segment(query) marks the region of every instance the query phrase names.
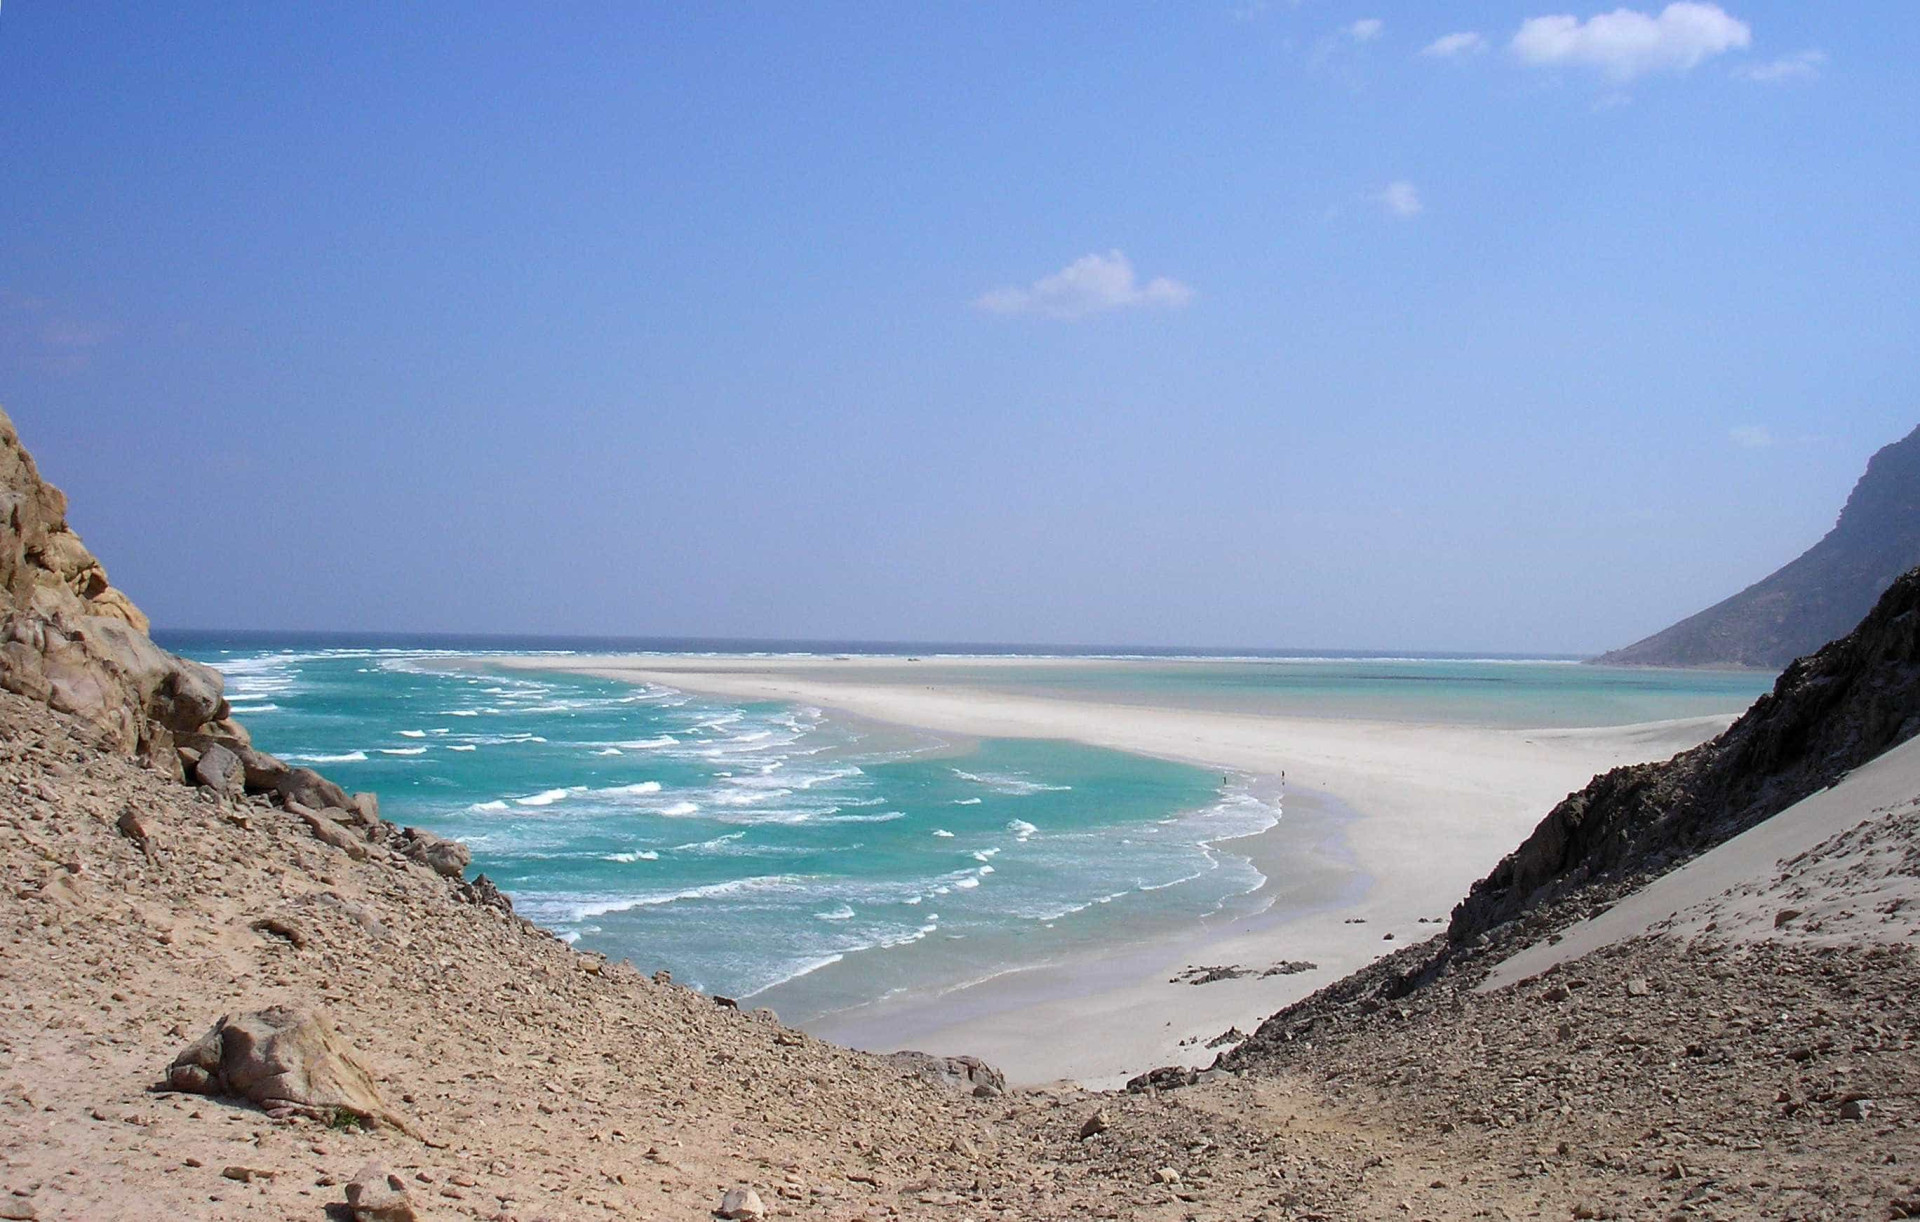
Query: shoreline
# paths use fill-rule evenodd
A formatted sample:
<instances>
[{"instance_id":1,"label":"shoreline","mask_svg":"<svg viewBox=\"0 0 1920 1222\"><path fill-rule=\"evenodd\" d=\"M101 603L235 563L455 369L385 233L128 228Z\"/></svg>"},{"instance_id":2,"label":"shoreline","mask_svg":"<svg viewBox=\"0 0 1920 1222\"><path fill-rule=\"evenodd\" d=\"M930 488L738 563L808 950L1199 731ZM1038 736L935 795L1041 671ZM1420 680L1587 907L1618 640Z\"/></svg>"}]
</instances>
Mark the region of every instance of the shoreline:
<instances>
[{"instance_id":1,"label":"shoreline","mask_svg":"<svg viewBox=\"0 0 1920 1222\"><path fill-rule=\"evenodd\" d=\"M1091 1086L1114 1086L1155 1065L1212 1061L1205 1042L1234 1026L1241 1030L1406 943L1430 936L1474 879L1483 876L1559 799L1609 767L1668 756L1719 733L1733 714L1595 728L1518 730L1459 724L1370 721L1108 703L938 685L874 682L874 667L839 659L649 657L486 658L485 666L574 674L666 686L709 696L815 706L866 721L969 737L1063 740L1270 779L1286 778L1287 800L1277 825L1219 848L1253 860L1273 897L1261 912L1216 926L1176 931L1151 942L1113 946L951 988L886 998L822 1016L805 1026L824 1038L878 1052L910 1047L980 1056L1026 1086L1067 1079ZM1195 986L1169 981L1188 965L1251 968L1252 975ZM1280 960L1313 962L1315 970L1263 978L1258 973Z\"/></svg>"}]
</instances>

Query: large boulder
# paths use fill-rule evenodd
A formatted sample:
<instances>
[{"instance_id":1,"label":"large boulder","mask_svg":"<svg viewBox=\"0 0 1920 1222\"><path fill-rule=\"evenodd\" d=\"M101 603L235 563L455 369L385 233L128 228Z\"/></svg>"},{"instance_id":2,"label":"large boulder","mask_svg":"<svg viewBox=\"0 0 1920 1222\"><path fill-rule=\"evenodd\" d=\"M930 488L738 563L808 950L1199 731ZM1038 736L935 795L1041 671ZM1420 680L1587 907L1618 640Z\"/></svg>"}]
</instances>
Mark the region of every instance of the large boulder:
<instances>
[{"instance_id":1,"label":"large boulder","mask_svg":"<svg viewBox=\"0 0 1920 1222\"><path fill-rule=\"evenodd\" d=\"M902 1051L889 1055L887 1059L904 1071L936 1084L982 1097L991 1097L1005 1093L1005 1079L1002 1073L990 1065L972 1056L957 1056L941 1057L917 1051Z\"/></svg>"},{"instance_id":2,"label":"large boulder","mask_svg":"<svg viewBox=\"0 0 1920 1222\"><path fill-rule=\"evenodd\" d=\"M196 783L223 795L238 796L245 791L245 772L241 760L233 751L216 744L204 751L194 766L192 774Z\"/></svg>"},{"instance_id":3,"label":"large boulder","mask_svg":"<svg viewBox=\"0 0 1920 1222\"><path fill-rule=\"evenodd\" d=\"M212 1029L179 1054L169 1066L167 1084L174 1090L244 1099L276 1115L298 1114L333 1124L349 1121L413 1132L387 1105L367 1068L362 1065L328 1021L316 1012L279 1005L248 1014L223 1016Z\"/></svg>"},{"instance_id":4,"label":"large boulder","mask_svg":"<svg viewBox=\"0 0 1920 1222\"><path fill-rule=\"evenodd\" d=\"M467 846L459 841L447 840L423 829L408 827L403 831L402 850L409 858L428 866L444 877L460 879L471 862L471 853Z\"/></svg>"},{"instance_id":5,"label":"large boulder","mask_svg":"<svg viewBox=\"0 0 1920 1222\"><path fill-rule=\"evenodd\" d=\"M274 790L286 805L297 805L316 810L327 808L345 808L351 805L351 798L342 788L315 771L305 768L291 768L274 783Z\"/></svg>"}]
</instances>

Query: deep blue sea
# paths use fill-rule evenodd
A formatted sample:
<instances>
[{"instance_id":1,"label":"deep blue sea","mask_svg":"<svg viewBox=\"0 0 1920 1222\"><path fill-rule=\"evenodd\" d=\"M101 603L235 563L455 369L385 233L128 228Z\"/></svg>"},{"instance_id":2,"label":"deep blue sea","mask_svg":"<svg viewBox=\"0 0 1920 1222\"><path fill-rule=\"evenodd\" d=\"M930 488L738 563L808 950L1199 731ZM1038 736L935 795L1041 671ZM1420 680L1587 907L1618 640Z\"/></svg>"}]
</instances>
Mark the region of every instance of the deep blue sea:
<instances>
[{"instance_id":1,"label":"deep blue sea","mask_svg":"<svg viewBox=\"0 0 1920 1222\"><path fill-rule=\"evenodd\" d=\"M956 739L853 723L811 707L715 700L663 687L487 667L497 654L624 649L916 653L931 679L942 647L528 639L278 637L162 632L166 646L221 668L235 710L264 750L320 769L351 790L376 790L387 817L461 839L523 914L570 940L716 993L772 1005L794 1022L901 991L976 979L1062 954L1250 913L1273 900L1232 841L1270 828L1284 813L1272 782L1055 741ZM1511 660L1343 658L1175 658L1145 655L1073 667L1005 665L985 683L1008 689L1059 690L1102 698L1341 715L1447 717L1497 724L1593 724L1739 710L1768 686L1771 676L1625 671Z\"/></svg>"}]
</instances>

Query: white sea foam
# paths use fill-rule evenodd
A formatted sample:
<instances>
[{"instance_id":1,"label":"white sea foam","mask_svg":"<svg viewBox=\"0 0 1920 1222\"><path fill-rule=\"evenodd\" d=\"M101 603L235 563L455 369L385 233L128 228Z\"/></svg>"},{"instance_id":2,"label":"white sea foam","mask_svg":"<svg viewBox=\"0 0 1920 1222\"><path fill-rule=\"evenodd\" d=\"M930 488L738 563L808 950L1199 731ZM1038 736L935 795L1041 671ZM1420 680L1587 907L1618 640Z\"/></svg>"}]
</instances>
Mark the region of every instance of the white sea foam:
<instances>
[{"instance_id":1,"label":"white sea foam","mask_svg":"<svg viewBox=\"0 0 1920 1222\"><path fill-rule=\"evenodd\" d=\"M534 795L514 799L517 805L532 807L544 807L563 800L569 796L569 790L563 789L550 789Z\"/></svg>"},{"instance_id":2,"label":"white sea foam","mask_svg":"<svg viewBox=\"0 0 1920 1222\"><path fill-rule=\"evenodd\" d=\"M238 714L254 714L278 711L281 707L273 702L254 704L235 704L231 706L231 712Z\"/></svg>"},{"instance_id":3,"label":"white sea foam","mask_svg":"<svg viewBox=\"0 0 1920 1222\"><path fill-rule=\"evenodd\" d=\"M674 852L713 852L721 850L730 843L738 841L745 837L747 833L743 831L726 834L704 841L673 846Z\"/></svg>"},{"instance_id":4,"label":"white sea foam","mask_svg":"<svg viewBox=\"0 0 1920 1222\"><path fill-rule=\"evenodd\" d=\"M947 829L935 829L932 834L936 837L945 838L953 838L955 834Z\"/></svg>"},{"instance_id":5,"label":"white sea foam","mask_svg":"<svg viewBox=\"0 0 1920 1222\"><path fill-rule=\"evenodd\" d=\"M988 862L1001 851L998 847L992 847L987 849L975 851L970 854L974 859L983 863Z\"/></svg>"},{"instance_id":6,"label":"white sea foam","mask_svg":"<svg viewBox=\"0 0 1920 1222\"><path fill-rule=\"evenodd\" d=\"M951 804L964 806L977 805L982 803L984 799L977 797L957 799Z\"/></svg>"},{"instance_id":7,"label":"white sea foam","mask_svg":"<svg viewBox=\"0 0 1920 1222\"><path fill-rule=\"evenodd\" d=\"M890 811L873 815L835 815L820 821L833 824L884 823L906 818L904 812Z\"/></svg>"},{"instance_id":8,"label":"white sea foam","mask_svg":"<svg viewBox=\"0 0 1920 1222\"><path fill-rule=\"evenodd\" d=\"M646 850L603 855L602 860L619 863L632 863L638 861L651 861L658 860L659 852L652 850Z\"/></svg>"},{"instance_id":9,"label":"white sea foam","mask_svg":"<svg viewBox=\"0 0 1920 1222\"><path fill-rule=\"evenodd\" d=\"M668 817L682 817L696 814L700 809L699 804L689 801L679 801L654 812L660 815Z\"/></svg>"},{"instance_id":10,"label":"white sea foam","mask_svg":"<svg viewBox=\"0 0 1920 1222\"><path fill-rule=\"evenodd\" d=\"M425 738L427 732L423 730L412 729L398 731L399 736L411 738Z\"/></svg>"},{"instance_id":11,"label":"white sea foam","mask_svg":"<svg viewBox=\"0 0 1920 1222\"><path fill-rule=\"evenodd\" d=\"M670 735L662 735L651 738L638 740L616 742L612 745L619 748L631 750L648 750L677 745L679 740Z\"/></svg>"},{"instance_id":12,"label":"white sea foam","mask_svg":"<svg viewBox=\"0 0 1920 1222\"><path fill-rule=\"evenodd\" d=\"M812 914L818 919L825 921L839 922L851 919L856 915L854 910L849 906L842 904L828 911L818 912Z\"/></svg>"},{"instance_id":13,"label":"white sea foam","mask_svg":"<svg viewBox=\"0 0 1920 1222\"><path fill-rule=\"evenodd\" d=\"M364 751L355 750L346 753L330 754L321 753L288 755L287 759L293 761L319 763L346 763L367 761L368 757Z\"/></svg>"},{"instance_id":14,"label":"white sea foam","mask_svg":"<svg viewBox=\"0 0 1920 1222\"><path fill-rule=\"evenodd\" d=\"M590 900L572 904L570 921L575 923L593 917L640 908L661 906L688 901L715 900L747 894L792 890L802 879L789 875L751 877L672 891Z\"/></svg>"},{"instance_id":15,"label":"white sea foam","mask_svg":"<svg viewBox=\"0 0 1920 1222\"><path fill-rule=\"evenodd\" d=\"M1015 819L1006 823L1006 829L1014 833L1017 841L1024 843L1040 830L1033 824L1024 820Z\"/></svg>"},{"instance_id":16,"label":"white sea foam","mask_svg":"<svg viewBox=\"0 0 1920 1222\"><path fill-rule=\"evenodd\" d=\"M456 744L449 746L448 750L456 752L473 752L478 750L477 746L470 744Z\"/></svg>"},{"instance_id":17,"label":"white sea foam","mask_svg":"<svg viewBox=\"0 0 1920 1222\"><path fill-rule=\"evenodd\" d=\"M473 804L468 809L477 812L502 812L509 809L508 803L502 800L494 800Z\"/></svg>"},{"instance_id":18,"label":"white sea foam","mask_svg":"<svg viewBox=\"0 0 1920 1222\"><path fill-rule=\"evenodd\" d=\"M593 753L599 756L619 756L624 753L617 747L608 747Z\"/></svg>"},{"instance_id":19,"label":"white sea foam","mask_svg":"<svg viewBox=\"0 0 1920 1222\"><path fill-rule=\"evenodd\" d=\"M1028 796L1044 792L1067 792L1073 788L1069 785L1054 785L1035 781L1028 777L1012 774L976 774L953 768L953 774L965 780L986 786L995 793L1007 796Z\"/></svg>"},{"instance_id":20,"label":"white sea foam","mask_svg":"<svg viewBox=\"0 0 1920 1222\"><path fill-rule=\"evenodd\" d=\"M958 889L970 889L980 886L980 878L971 876L956 881L953 886Z\"/></svg>"},{"instance_id":21,"label":"white sea foam","mask_svg":"<svg viewBox=\"0 0 1920 1222\"><path fill-rule=\"evenodd\" d=\"M657 794L662 790L660 781L648 780L627 785L592 790L594 794L635 796Z\"/></svg>"},{"instance_id":22,"label":"white sea foam","mask_svg":"<svg viewBox=\"0 0 1920 1222\"><path fill-rule=\"evenodd\" d=\"M380 754L392 756L416 756L424 754L429 748L424 747L398 748L385 748L377 749Z\"/></svg>"}]
</instances>

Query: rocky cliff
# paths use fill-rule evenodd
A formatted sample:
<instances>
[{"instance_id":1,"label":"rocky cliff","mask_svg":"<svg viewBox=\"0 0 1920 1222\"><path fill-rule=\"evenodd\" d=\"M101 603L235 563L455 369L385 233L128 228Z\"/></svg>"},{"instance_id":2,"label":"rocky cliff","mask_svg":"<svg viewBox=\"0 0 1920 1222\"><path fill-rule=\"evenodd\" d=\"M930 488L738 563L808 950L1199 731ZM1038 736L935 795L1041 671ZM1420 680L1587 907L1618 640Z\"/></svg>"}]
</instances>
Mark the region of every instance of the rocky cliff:
<instances>
[{"instance_id":1,"label":"rocky cliff","mask_svg":"<svg viewBox=\"0 0 1920 1222\"><path fill-rule=\"evenodd\" d=\"M165 776L226 795L268 794L321 840L365 858L368 845L384 844L456 881L468 898L502 907L508 903L483 877L469 884L462 879L471 855L464 847L419 829L396 827L382 820L372 794L350 795L310 769L295 768L253 747L247 729L232 718L219 671L165 651L150 640L147 617L108 580L105 569L65 521L66 498L44 479L6 414L0 410L0 688L80 719L108 750L133 757Z\"/></svg>"},{"instance_id":2,"label":"rocky cliff","mask_svg":"<svg viewBox=\"0 0 1920 1222\"><path fill-rule=\"evenodd\" d=\"M96 728L112 749L138 754L157 767L178 773L177 736L213 733L236 739L243 733L226 721L229 713L219 673L161 650L147 638L147 619L126 596L110 584L103 567L66 523L64 494L43 480L6 414L0 412L0 686L81 718Z\"/></svg>"},{"instance_id":3,"label":"rocky cliff","mask_svg":"<svg viewBox=\"0 0 1920 1222\"><path fill-rule=\"evenodd\" d=\"M1900 574L1920 563L1920 428L1875 454L1849 497L1834 528L1821 541L1792 562L1749 588L1652 636L1594 659L1599 664L1659 666L1778 668L1849 631Z\"/></svg>"},{"instance_id":4,"label":"rocky cliff","mask_svg":"<svg viewBox=\"0 0 1920 1222\"><path fill-rule=\"evenodd\" d=\"M1771 690L1721 736L1667 762L1613 769L1555 807L1524 843L1474 888L1452 916L1448 939L1457 946L1504 922L1589 884L1623 876L1657 874L1749 828L1920 732L1920 568L1899 576L1854 631L1788 666Z\"/></svg>"}]
</instances>

